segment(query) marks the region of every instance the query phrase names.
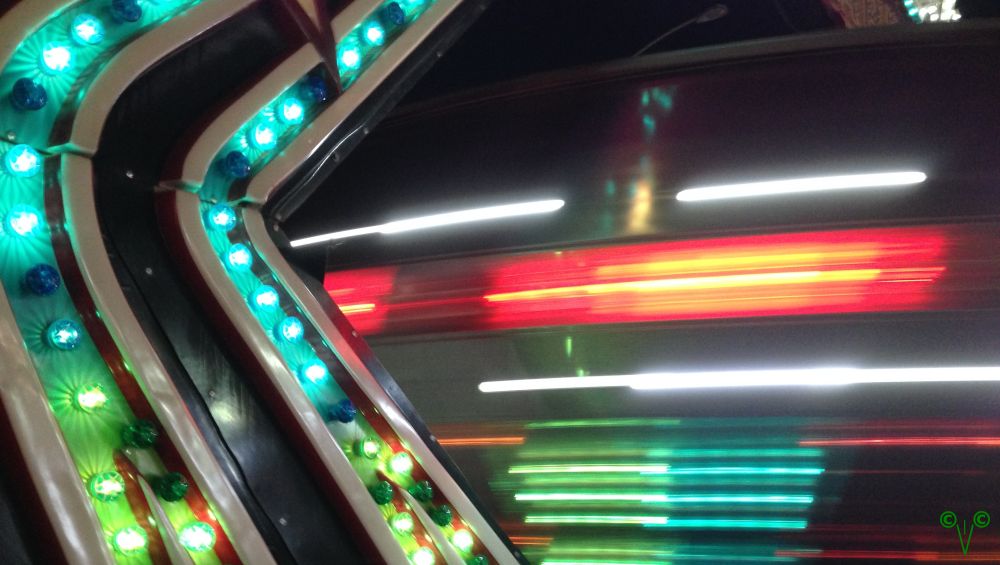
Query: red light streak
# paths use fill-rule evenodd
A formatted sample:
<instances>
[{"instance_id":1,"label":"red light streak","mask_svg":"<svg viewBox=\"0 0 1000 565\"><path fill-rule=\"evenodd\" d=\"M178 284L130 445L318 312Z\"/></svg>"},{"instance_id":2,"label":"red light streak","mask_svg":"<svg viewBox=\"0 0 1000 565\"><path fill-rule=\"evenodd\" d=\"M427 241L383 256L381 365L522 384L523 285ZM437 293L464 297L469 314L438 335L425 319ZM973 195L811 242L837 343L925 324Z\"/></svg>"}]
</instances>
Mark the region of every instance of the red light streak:
<instances>
[{"instance_id":1,"label":"red light streak","mask_svg":"<svg viewBox=\"0 0 1000 565\"><path fill-rule=\"evenodd\" d=\"M962 437L901 437L867 438L829 439L803 440L798 442L800 446L827 447L896 447L919 446L955 446L978 447L1000 447L1000 437Z\"/></svg>"},{"instance_id":2,"label":"red light streak","mask_svg":"<svg viewBox=\"0 0 1000 565\"><path fill-rule=\"evenodd\" d=\"M996 226L954 226L940 226L845 230L653 243L442 260L398 266L326 273L325 287L359 331L367 334L497 330L550 326L874 312L911 311L965 306L963 300L1000 302L995 294L998 268L982 266L983 249L997 248Z\"/></svg>"}]
</instances>

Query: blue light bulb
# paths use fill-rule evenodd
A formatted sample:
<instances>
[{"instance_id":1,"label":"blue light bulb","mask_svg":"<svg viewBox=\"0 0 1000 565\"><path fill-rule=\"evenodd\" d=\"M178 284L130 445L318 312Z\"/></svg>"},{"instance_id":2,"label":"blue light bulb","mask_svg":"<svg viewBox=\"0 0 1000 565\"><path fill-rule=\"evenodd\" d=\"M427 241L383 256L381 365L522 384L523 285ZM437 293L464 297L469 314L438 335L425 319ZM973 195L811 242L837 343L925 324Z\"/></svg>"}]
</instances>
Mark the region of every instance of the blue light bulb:
<instances>
[{"instance_id":1,"label":"blue light bulb","mask_svg":"<svg viewBox=\"0 0 1000 565\"><path fill-rule=\"evenodd\" d=\"M385 32L381 25L376 22L370 22L364 26L362 35L367 43L374 46L381 46L385 40Z\"/></svg>"},{"instance_id":2,"label":"blue light bulb","mask_svg":"<svg viewBox=\"0 0 1000 565\"><path fill-rule=\"evenodd\" d=\"M252 130L250 136L251 143L260 150L269 150L274 148L277 144L278 135L272 124L267 122L263 122L256 125Z\"/></svg>"},{"instance_id":3,"label":"blue light bulb","mask_svg":"<svg viewBox=\"0 0 1000 565\"><path fill-rule=\"evenodd\" d=\"M281 121L290 125L303 123L305 115L305 109L303 104L299 99L292 97L288 97L281 103L278 114Z\"/></svg>"},{"instance_id":4,"label":"blue light bulb","mask_svg":"<svg viewBox=\"0 0 1000 565\"><path fill-rule=\"evenodd\" d=\"M39 212L32 207L25 205L15 205L5 217L4 223L5 227L15 234L24 237L32 235L36 232L41 222Z\"/></svg>"},{"instance_id":5,"label":"blue light bulb","mask_svg":"<svg viewBox=\"0 0 1000 565\"><path fill-rule=\"evenodd\" d=\"M111 11L113 16L117 21L125 23L133 23L139 20L142 16L142 9L138 0L112 0L111 5Z\"/></svg>"},{"instance_id":6,"label":"blue light bulb","mask_svg":"<svg viewBox=\"0 0 1000 565\"><path fill-rule=\"evenodd\" d=\"M236 243L229 247L224 257L225 262L230 270L238 272L244 272L249 271L253 263L253 255L249 248L245 245L240 243Z\"/></svg>"},{"instance_id":7,"label":"blue light bulb","mask_svg":"<svg viewBox=\"0 0 1000 565\"><path fill-rule=\"evenodd\" d=\"M26 111L36 111L41 109L47 104L48 98L47 92L42 85L28 78L21 78L16 81L13 86L11 91L10 98L12 105L19 110Z\"/></svg>"},{"instance_id":8,"label":"blue light bulb","mask_svg":"<svg viewBox=\"0 0 1000 565\"><path fill-rule=\"evenodd\" d=\"M331 419L335 419L342 423L349 423L355 420L357 413L357 409L349 399L343 399L329 410L329 415Z\"/></svg>"},{"instance_id":9,"label":"blue light bulb","mask_svg":"<svg viewBox=\"0 0 1000 565\"><path fill-rule=\"evenodd\" d=\"M251 293L249 301L254 308L261 311L272 311L277 310L280 306L280 299L277 292L273 287L266 285L262 285Z\"/></svg>"},{"instance_id":10,"label":"blue light bulb","mask_svg":"<svg viewBox=\"0 0 1000 565\"><path fill-rule=\"evenodd\" d=\"M275 336L279 339L289 343L296 343L301 341L304 336L304 327L301 321L292 315L283 319L275 328Z\"/></svg>"},{"instance_id":11,"label":"blue light bulb","mask_svg":"<svg viewBox=\"0 0 1000 565\"><path fill-rule=\"evenodd\" d=\"M236 226L238 219L235 211L229 205L219 203L211 207L206 214L206 222L211 229L223 231L227 232L231 230Z\"/></svg>"},{"instance_id":12,"label":"blue light bulb","mask_svg":"<svg viewBox=\"0 0 1000 565\"><path fill-rule=\"evenodd\" d=\"M248 177L251 171L251 164L248 158L241 151L232 151L226 155L223 159L219 161L220 167L224 174L229 177L235 179L242 179Z\"/></svg>"},{"instance_id":13,"label":"blue light bulb","mask_svg":"<svg viewBox=\"0 0 1000 565\"><path fill-rule=\"evenodd\" d=\"M28 145L15 145L4 155L4 166L8 173L15 177L24 178L34 177L41 169L42 165L42 159L38 152Z\"/></svg>"},{"instance_id":14,"label":"blue light bulb","mask_svg":"<svg viewBox=\"0 0 1000 565\"><path fill-rule=\"evenodd\" d=\"M100 43L105 38L105 32L103 24L99 18L89 14L81 14L74 19L72 23L71 30L72 35L75 40L82 45L95 45Z\"/></svg>"},{"instance_id":15,"label":"blue light bulb","mask_svg":"<svg viewBox=\"0 0 1000 565\"><path fill-rule=\"evenodd\" d=\"M64 319L60 319L49 325L46 331L46 339L51 346L57 349L67 351L75 349L81 342L83 333L81 327L76 323L70 320Z\"/></svg>"},{"instance_id":16,"label":"blue light bulb","mask_svg":"<svg viewBox=\"0 0 1000 565\"><path fill-rule=\"evenodd\" d=\"M326 102L329 98L329 88L324 78L319 74L309 74L299 87L300 92L303 97L314 102L319 103Z\"/></svg>"},{"instance_id":17,"label":"blue light bulb","mask_svg":"<svg viewBox=\"0 0 1000 565\"><path fill-rule=\"evenodd\" d=\"M72 66L73 60L73 52L68 46L57 43L48 43L42 50L40 61L41 69L48 74L56 74L61 73L67 70Z\"/></svg>"},{"instance_id":18,"label":"blue light bulb","mask_svg":"<svg viewBox=\"0 0 1000 565\"><path fill-rule=\"evenodd\" d=\"M314 359L301 365L299 369L299 376L301 379L316 383L328 377L329 372L325 363L318 359Z\"/></svg>"},{"instance_id":19,"label":"blue light bulb","mask_svg":"<svg viewBox=\"0 0 1000 565\"><path fill-rule=\"evenodd\" d=\"M54 267L43 263L31 267L26 273L24 279L25 286L33 293L39 296L48 296L53 294L61 287L61 278L58 272Z\"/></svg>"},{"instance_id":20,"label":"blue light bulb","mask_svg":"<svg viewBox=\"0 0 1000 565\"><path fill-rule=\"evenodd\" d=\"M398 26L403 24L405 21L406 15L402 8L398 2L391 2L383 8L382 15L385 21L390 24Z\"/></svg>"}]
</instances>

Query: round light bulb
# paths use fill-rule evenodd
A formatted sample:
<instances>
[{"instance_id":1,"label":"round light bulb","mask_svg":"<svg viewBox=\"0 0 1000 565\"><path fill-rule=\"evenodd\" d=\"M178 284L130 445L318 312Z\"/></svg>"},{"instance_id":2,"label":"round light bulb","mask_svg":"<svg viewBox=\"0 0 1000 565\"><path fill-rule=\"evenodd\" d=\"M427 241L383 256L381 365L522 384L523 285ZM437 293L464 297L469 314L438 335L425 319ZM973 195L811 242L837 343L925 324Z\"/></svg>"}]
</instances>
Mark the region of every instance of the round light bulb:
<instances>
[{"instance_id":1,"label":"round light bulb","mask_svg":"<svg viewBox=\"0 0 1000 565\"><path fill-rule=\"evenodd\" d=\"M293 97L288 97L281 103L278 114L281 121L287 124L299 124L303 122L305 115L305 108L302 102L298 99Z\"/></svg>"},{"instance_id":2,"label":"round light bulb","mask_svg":"<svg viewBox=\"0 0 1000 565\"><path fill-rule=\"evenodd\" d=\"M69 351L78 347L82 339L83 332L79 325L71 320L61 319L53 322L49 325L46 331L46 339L51 346L57 349L65 351Z\"/></svg>"},{"instance_id":3,"label":"round light bulb","mask_svg":"<svg viewBox=\"0 0 1000 565\"><path fill-rule=\"evenodd\" d=\"M453 545L461 551L464 552L469 552L472 548L474 544L474 538L469 530L463 529L459 529L454 532L451 538Z\"/></svg>"},{"instance_id":4,"label":"round light bulb","mask_svg":"<svg viewBox=\"0 0 1000 565\"><path fill-rule=\"evenodd\" d=\"M16 80L10 91L10 100L13 106L19 110L26 111L36 111L41 109L47 104L48 96L46 89L39 83L29 78L23 78Z\"/></svg>"},{"instance_id":5,"label":"round light bulb","mask_svg":"<svg viewBox=\"0 0 1000 565\"><path fill-rule=\"evenodd\" d=\"M93 384L82 388L78 390L74 398L76 406L81 410L89 413L100 409L106 405L108 399L102 387L97 384Z\"/></svg>"},{"instance_id":6,"label":"round light bulb","mask_svg":"<svg viewBox=\"0 0 1000 565\"><path fill-rule=\"evenodd\" d=\"M112 540L112 544L116 551L126 556L136 555L145 551L148 543L148 538L146 532L141 528L137 526L130 526L117 531L113 536Z\"/></svg>"},{"instance_id":7,"label":"round light bulb","mask_svg":"<svg viewBox=\"0 0 1000 565\"><path fill-rule=\"evenodd\" d=\"M93 497L102 502L110 502L119 498L125 491L125 483L123 478L118 472L112 471L95 474L88 483L88 490Z\"/></svg>"},{"instance_id":8,"label":"round light bulb","mask_svg":"<svg viewBox=\"0 0 1000 565\"><path fill-rule=\"evenodd\" d=\"M43 48L40 61L42 70L49 74L56 74L61 73L67 70L72 66L73 60L73 54L70 48L66 45L55 43L50 43Z\"/></svg>"},{"instance_id":9,"label":"round light bulb","mask_svg":"<svg viewBox=\"0 0 1000 565\"><path fill-rule=\"evenodd\" d=\"M379 442L373 438L365 438L365 439L358 441L355 446L356 453L368 459L373 460L378 456L380 449Z\"/></svg>"},{"instance_id":10,"label":"round light bulb","mask_svg":"<svg viewBox=\"0 0 1000 565\"><path fill-rule=\"evenodd\" d=\"M327 377L329 373L327 366L319 359L306 362L299 369L300 378L307 380L313 383L317 383Z\"/></svg>"},{"instance_id":11,"label":"round light bulb","mask_svg":"<svg viewBox=\"0 0 1000 565\"><path fill-rule=\"evenodd\" d=\"M339 59L345 70L349 71L359 69L361 62L361 52L355 47L350 47L341 52Z\"/></svg>"},{"instance_id":12,"label":"round light bulb","mask_svg":"<svg viewBox=\"0 0 1000 565\"><path fill-rule=\"evenodd\" d=\"M274 288L267 285L263 285L252 292L250 298L250 302L255 309L262 311L273 311L278 309L280 305L280 298L277 292Z\"/></svg>"},{"instance_id":13,"label":"round light bulb","mask_svg":"<svg viewBox=\"0 0 1000 565\"><path fill-rule=\"evenodd\" d=\"M435 561L435 556L433 551L429 548L425 547L421 547L410 554L410 559L413 565L434 565Z\"/></svg>"},{"instance_id":14,"label":"round light bulb","mask_svg":"<svg viewBox=\"0 0 1000 565\"><path fill-rule=\"evenodd\" d=\"M249 248L245 245L240 243L236 243L229 247L224 257L225 263L230 270L237 272L244 272L249 271L253 263L253 255Z\"/></svg>"},{"instance_id":15,"label":"round light bulb","mask_svg":"<svg viewBox=\"0 0 1000 565\"><path fill-rule=\"evenodd\" d=\"M288 343L296 343L301 341L304 336L304 327L301 321L297 318L293 316L289 316L282 320L275 329L275 334L279 339Z\"/></svg>"},{"instance_id":16,"label":"round light bulb","mask_svg":"<svg viewBox=\"0 0 1000 565\"><path fill-rule=\"evenodd\" d=\"M216 204L209 209L206 215L207 223L213 229L228 232L236 226L238 219L234 209L225 204Z\"/></svg>"},{"instance_id":17,"label":"round light bulb","mask_svg":"<svg viewBox=\"0 0 1000 565\"><path fill-rule=\"evenodd\" d=\"M381 25L371 21L364 29L363 34L365 41L374 46L381 46L385 40L385 32Z\"/></svg>"},{"instance_id":18,"label":"round light bulb","mask_svg":"<svg viewBox=\"0 0 1000 565\"><path fill-rule=\"evenodd\" d=\"M71 32L74 40L83 45L95 45L103 41L105 34L104 26L100 19L90 14L81 14L72 21Z\"/></svg>"},{"instance_id":19,"label":"round light bulb","mask_svg":"<svg viewBox=\"0 0 1000 565\"><path fill-rule=\"evenodd\" d=\"M390 521L391 528L398 534L404 535L412 533L414 526L414 521L412 516L406 512L402 512L393 516Z\"/></svg>"},{"instance_id":20,"label":"round light bulb","mask_svg":"<svg viewBox=\"0 0 1000 565\"><path fill-rule=\"evenodd\" d=\"M390 468L394 473L406 475L412 471L413 467L413 462L411 457L406 452L401 452L392 457L389 463Z\"/></svg>"},{"instance_id":21,"label":"round light bulb","mask_svg":"<svg viewBox=\"0 0 1000 565\"><path fill-rule=\"evenodd\" d=\"M269 150L274 148L277 144L277 133L274 128L270 123L260 123L254 127L251 133L251 141L254 146L261 150Z\"/></svg>"},{"instance_id":22,"label":"round light bulb","mask_svg":"<svg viewBox=\"0 0 1000 565\"><path fill-rule=\"evenodd\" d=\"M31 207L26 205L15 205L5 217L4 223L10 232L19 236L25 237L35 234L41 222L38 211Z\"/></svg>"},{"instance_id":23,"label":"round light bulb","mask_svg":"<svg viewBox=\"0 0 1000 565\"><path fill-rule=\"evenodd\" d=\"M4 155L4 166L7 172L13 176L20 178L27 178L35 176L41 170L42 164L42 159L39 153L29 146L21 144L13 147Z\"/></svg>"},{"instance_id":24,"label":"round light bulb","mask_svg":"<svg viewBox=\"0 0 1000 565\"><path fill-rule=\"evenodd\" d=\"M178 538L182 546L192 552L204 552L213 548L216 541L216 535L214 530L209 524L202 522L195 522L186 526L179 531Z\"/></svg>"}]
</instances>

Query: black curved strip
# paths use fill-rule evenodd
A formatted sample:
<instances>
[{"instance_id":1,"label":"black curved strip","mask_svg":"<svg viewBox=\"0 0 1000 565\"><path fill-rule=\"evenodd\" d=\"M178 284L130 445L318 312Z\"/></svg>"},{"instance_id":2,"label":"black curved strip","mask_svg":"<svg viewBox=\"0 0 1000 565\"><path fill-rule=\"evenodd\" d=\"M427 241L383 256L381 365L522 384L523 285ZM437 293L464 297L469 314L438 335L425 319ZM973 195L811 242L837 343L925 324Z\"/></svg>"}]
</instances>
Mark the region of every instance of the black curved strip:
<instances>
[{"instance_id":1,"label":"black curved strip","mask_svg":"<svg viewBox=\"0 0 1000 565\"><path fill-rule=\"evenodd\" d=\"M458 6L430 35L375 91L313 154L310 158L289 181L264 207L265 218L273 218L280 222L292 215L361 141L370 130L395 107L437 60L443 52L460 37L489 5L491 0L468 0Z\"/></svg>"},{"instance_id":2,"label":"black curved strip","mask_svg":"<svg viewBox=\"0 0 1000 565\"><path fill-rule=\"evenodd\" d=\"M246 11L162 62L129 88L117 102L109 118L94 162L98 209L111 258L126 296L213 452L279 563L315 563L364 561L333 509L328 506L297 456L217 336L176 268L157 228L154 206L154 187L173 148L205 110L239 93L247 81L294 49L273 26L275 19L265 6Z\"/></svg>"},{"instance_id":3,"label":"black curved strip","mask_svg":"<svg viewBox=\"0 0 1000 565\"><path fill-rule=\"evenodd\" d=\"M368 370L395 403L434 456L463 491L482 516L519 561L525 564L529 563L518 548L513 544L493 517L487 506L482 502L468 481L446 451L441 447L401 388L384 367L364 340L356 335L347 335L348 342ZM319 281L302 270L296 269L296 273L302 280L323 308L325 314L339 326L349 324Z\"/></svg>"}]
</instances>

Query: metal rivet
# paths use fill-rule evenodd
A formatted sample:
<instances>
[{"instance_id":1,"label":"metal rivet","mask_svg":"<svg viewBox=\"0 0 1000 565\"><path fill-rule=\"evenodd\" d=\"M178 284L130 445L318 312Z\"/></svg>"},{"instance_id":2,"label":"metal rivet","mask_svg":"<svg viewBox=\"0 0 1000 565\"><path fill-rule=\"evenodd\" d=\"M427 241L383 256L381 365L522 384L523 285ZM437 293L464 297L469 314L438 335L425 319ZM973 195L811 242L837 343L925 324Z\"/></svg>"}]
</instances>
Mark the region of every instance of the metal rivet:
<instances>
[{"instance_id":1,"label":"metal rivet","mask_svg":"<svg viewBox=\"0 0 1000 565\"><path fill-rule=\"evenodd\" d=\"M15 141L16 139L16 133L12 130L6 132L6 138L10 141Z\"/></svg>"},{"instance_id":2,"label":"metal rivet","mask_svg":"<svg viewBox=\"0 0 1000 565\"><path fill-rule=\"evenodd\" d=\"M131 170L126 170L125 175L127 178L132 179L134 178L134 172Z\"/></svg>"},{"instance_id":3,"label":"metal rivet","mask_svg":"<svg viewBox=\"0 0 1000 565\"><path fill-rule=\"evenodd\" d=\"M208 396L211 398L215 398L217 395L216 391L212 390L208 391Z\"/></svg>"},{"instance_id":4,"label":"metal rivet","mask_svg":"<svg viewBox=\"0 0 1000 565\"><path fill-rule=\"evenodd\" d=\"M283 526L287 525L288 522L286 518L282 517L280 518L279 519L279 524Z\"/></svg>"},{"instance_id":5,"label":"metal rivet","mask_svg":"<svg viewBox=\"0 0 1000 565\"><path fill-rule=\"evenodd\" d=\"M357 331L352 331L352 336L357 337L359 336L357 335L359 335Z\"/></svg>"},{"instance_id":6,"label":"metal rivet","mask_svg":"<svg viewBox=\"0 0 1000 565\"><path fill-rule=\"evenodd\" d=\"M151 276L152 276L154 271L153 270L151 267L146 267L144 270L146 275Z\"/></svg>"}]
</instances>

